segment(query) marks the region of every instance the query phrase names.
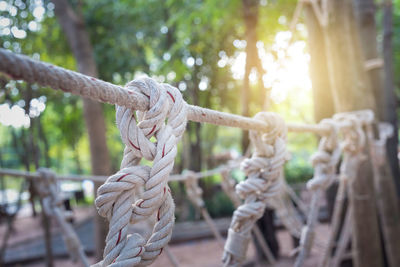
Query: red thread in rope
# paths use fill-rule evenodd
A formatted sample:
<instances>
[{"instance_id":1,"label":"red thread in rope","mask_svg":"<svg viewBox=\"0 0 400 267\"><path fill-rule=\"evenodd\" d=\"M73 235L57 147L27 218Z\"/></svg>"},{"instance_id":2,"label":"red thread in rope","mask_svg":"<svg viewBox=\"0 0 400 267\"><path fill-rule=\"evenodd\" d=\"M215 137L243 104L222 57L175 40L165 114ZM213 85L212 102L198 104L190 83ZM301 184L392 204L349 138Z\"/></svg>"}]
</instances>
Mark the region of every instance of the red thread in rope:
<instances>
[{"instance_id":1,"label":"red thread in rope","mask_svg":"<svg viewBox=\"0 0 400 267\"><path fill-rule=\"evenodd\" d=\"M134 256L136 257L140 255L142 251L142 247L140 247L140 251Z\"/></svg>"},{"instance_id":2,"label":"red thread in rope","mask_svg":"<svg viewBox=\"0 0 400 267\"><path fill-rule=\"evenodd\" d=\"M120 241L122 228L119 232L118 239L116 243L117 246Z\"/></svg>"},{"instance_id":3,"label":"red thread in rope","mask_svg":"<svg viewBox=\"0 0 400 267\"><path fill-rule=\"evenodd\" d=\"M127 173L121 176L121 177L117 179L117 183L118 182L124 178L125 177L129 175L129 173Z\"/></svg>"},{"instance_id":4,"label":"red thread in rope","mask_svg":"<svg viewBox=\"0 0 400 267\"><path fill-rule=\"evenodd\" d=\"M131 145L132 146L136 149L140 151L141 151L141 149L133 144L133 143L129 138L128 140Z\"/></svg>"},{"instance_id":5,"label":"red thread in rope","mask_svg":"<svg viewBox=\"0 0 400 267\"><path fill-rule=\"evenodd\" d=\"M145 201L143 200L141 200L141 201L137 206L141 208L141 204Z\"/></svg>"},{"instance_id":6,"label":"red thread in rope","mask_svg":"<svg viewBox=\"0 0 400 267\"><path fill-rule=\"evenodd\" d=\"M157 214L157 219L159 222L160 218L160 209L159 207Z\"/></svg>"},{"instance_id":7,"label":"red thread in rope","mask_svg":"<svg viewBox=\"0 0 400 267\"><path fill-rule=\"evenodd\" d=\"M162 153L162 157L164 157L165 153L165 144L164 144Z\"/></svg>"},{"instance_id":8,"label":"red thread in rope","mask_svg":"<svg viewBox=\"0 0 400 267\"><path fill-rule=\"evenodd\" d=\"M172 94L168 91L167 90L167 94L169 94L169 95L172 99L175 104L175 99Z\"/></svg>"},{"instance_id":9,"label":"red thread in rope","mask_svg":"<svg viewBox=\"0 0 400 267\"><path fill-rule=\"evenodd\" d=\"M156 125L154 125L152 129L147 135L151 135L154 131L156 127Z\"/></svg>"}]
</instances>

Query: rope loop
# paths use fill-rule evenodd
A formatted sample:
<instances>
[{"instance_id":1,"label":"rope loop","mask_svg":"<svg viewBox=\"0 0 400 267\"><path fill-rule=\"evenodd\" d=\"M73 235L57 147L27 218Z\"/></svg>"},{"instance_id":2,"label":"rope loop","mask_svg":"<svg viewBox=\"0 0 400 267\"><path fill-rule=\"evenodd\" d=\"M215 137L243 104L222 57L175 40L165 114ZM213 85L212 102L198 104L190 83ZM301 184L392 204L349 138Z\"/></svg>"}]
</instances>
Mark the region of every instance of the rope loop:
<instances>
[{"instance_id":1,"label":"rope loop","mask_svg":"<svg viewBox=\"0 0 400 267\"><path fill-rule=\"evenodd\" d=\"M121 163L121 170L108 178L106 182L98 190L98 196L95 202L100 215L107 218L110 225L104 252L104 259L98 266L121 266L126 264L132 266L143 266L151 264L161 252L170 239L174 222L174 205L170 190L167 183L174 164L174 160L177 153L177 144L182 137L186 127L186 103L183 99L178 89L167 84L160 84L150 78L142 78L128 83L125 88L134 94L139 94L149 99L150 104L147 111L138 111L120 106L116 106L116 122L125 146L123 159ZM151 236L147 240L138 234L130 235L128 231L129 225L143 220L155 218ZM139 165L142 158L153 162L152 166Z\"/></svg>"},{"instance_id":2,"label":"rope loop","mask_svg":"<svg viewBox=\"0 0 400 267\"><path fill-rule=\"evenodd\" d=\"M371 124L374 120L374 113L370 110L362 110L360 111L348 112L335 114L333 118L336 122L341 123L347 125L347 127L342 127L343 139L341 146L344 154L343 161L340 171L341 175L341 179L346 179L350 182L357 177L358 168L362 161L366 158L364 149L366 145L367 141L367 137L363 127Z\"/></svg>"},{"instance_id":3,"label":"rope loop","mask_svg":"<svg viewBox=\"0 0 400 267\"><path fill-rule=\"evenodd\" d=\"M326 190L333 181L335 177L336 166L339 162L341 154L341 150L339 144L339 130L337 124L338 123L331 119L325 119L320 122L321 125L326 125L331 129L330 134L322 137L319 144L318 149L311 157L312 166L314 167L314 177L307 182L307 188L314 191L317 190Z\"/></svg>"},{"instance_id":4,"label":"rope loop","mask_svg":"<svg viewBox=\"0 0 400 267\"><path fill-rule=\"evenodd\" d=\"M277 114L266 112L262 112L257 114L254 118L264 122L271 126L270 132L265 133L251 130L249 134L251 145L255 148L252 157L243 161L240 168L246 173L247 179L236 185L236 192L244 201L234 212L230 228L228 232L227 242L224 249L223 261L226 266L240 266L244 259L251 235L250 234L255 223L263 214L268 202L281 195L283 182L282 168L287 159L288 155L286 148L286 134L287 130L283 119Z\"/></svg>"}]
</instances>

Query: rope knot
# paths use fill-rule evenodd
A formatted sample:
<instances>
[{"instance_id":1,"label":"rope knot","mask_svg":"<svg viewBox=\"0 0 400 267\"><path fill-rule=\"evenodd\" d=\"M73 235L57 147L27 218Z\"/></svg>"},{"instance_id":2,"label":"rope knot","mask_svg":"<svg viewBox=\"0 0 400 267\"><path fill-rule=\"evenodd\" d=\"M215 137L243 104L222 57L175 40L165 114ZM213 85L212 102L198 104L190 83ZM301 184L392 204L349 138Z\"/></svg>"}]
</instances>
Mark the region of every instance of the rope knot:
<instances>
[{"instance_id":1,"label":"rope knot","mask_svg":"<svg viewBox=\"0 0 400 267\"><path fill-rule=\"evenodd\" d=\"M178 89L167 84L160 84L149 77L129 82L125 88L137 94L141 94L149 99L149 106L147 111L137 111L126 107L116 106L116 120L125 148L120 171L107 179L106 183L99 188L96 204L100 215L107 218L110 224L102 265L106 266L113 263L130 262L134 265L138 264L143 265L151 264L160 253L171 237L174 220L174 205L167 182L174 165L174 160L177 153L177 144L183 135L186 127L186 104ZM150 238L142 242L136 237L131 240L128 234L129 225L148 218L154 218L155 221ZM123 252L130 246L141 252L134 255ZM153 162L152 167L139 165L142 158Z\"/></svg>"},{"instance_id":2,"label":"rope knot","mask_svg":"<svg viewBox=\"0 0 400 267\"><path fill-rule=\"evenodd\" d=\"M197 180L193 171L186 171L184 175L186 176L185 182L186 192L189 199L196 207L201 208L205 206L204 200L202 198L203 191L199 185Z\"/></svg>"},{"instance_id":3,"label":"rope knot","mask_svg":"<svg viewBox=\"0 0 400 267\"><path fill-rule=\"evenodd\" d=\"M311 162L314 168L314 177L307 182L307 188L311 190L326 190L333 181L335 174L336 167L340 160L341 150L338 141L338 130L337 123L333 120L329 119L325 119L320 122L321 125L325 125L331 129L329 134L321 138L317 151L313 154L311 158Z\"/></svg>"},{"instance_id":4,"label":"rope knot","mask_svg":"<svg viewBox=\"0 0 400 267\"><path fill-rule=\"evenodd\" d=\"M40 178L38 182L34 183L37 192L41 198L44 198L48 196L51 196L51 190L52 190L56 189L57 192L57 186L55 175L56 177L55 173L51 170L47 168L38 168L37 172Z\"/></svg>"},{"instance_id":5,"label":"rope knot","mask_svg":"<svg viewBox=\"0 0 400 267\"><path fill-rule=\"evenodd\" d=\"M157 144L150 141L151 137L155 136L164 130L167 126L171 127L171 134L179 140L183 135L186 125L186 104L181 95L178 89L167 84L160 84L149 77L129 82L126 86L128 90L137 92L149 98L149 108L146 112L140 111L135 111L125 107L117 106L117 125L120 131L122 139L126 146L130 149L134 156L142 158L143 157L150 161L155 159L157 148Z\"/></svg>"},{"instance_id":6,"label":"rope knot","mask_svg":"<svg viewBox=\"0 0 400 267\"><path fill-rule=\"evenodd\" d=\"M266 133L255 131L250 131L249 135L251 143L254 148L252 157L243 161L240 168L246 173L247 179L236 185L236 192L240 198L245 199L244 203L237 208L234 213L228 235L228 243L225 247L223 259L226 265L240 265L244 258L250 236L250 232L255 223L262 215L266 207L267 203L272 203L275 197L281 196L282 188L282 168L287 159L288 154L286 148L286 134L287 130L283 119L277 114L267 112L263 112L257 114L254 118L271 125L270 130Z\"/></svg>"}]
</instances>

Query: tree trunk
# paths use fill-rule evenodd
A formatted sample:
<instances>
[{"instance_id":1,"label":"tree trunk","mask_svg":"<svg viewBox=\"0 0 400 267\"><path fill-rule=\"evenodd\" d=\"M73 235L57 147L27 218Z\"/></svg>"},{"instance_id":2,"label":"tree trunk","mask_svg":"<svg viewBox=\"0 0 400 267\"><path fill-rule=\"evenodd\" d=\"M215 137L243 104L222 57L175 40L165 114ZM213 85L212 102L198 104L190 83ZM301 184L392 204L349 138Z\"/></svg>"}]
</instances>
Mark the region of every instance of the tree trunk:
<instances>
[{"instance_id":1,"label":"tree trunk","mask_svg":"<svg viewBox=\"0 0 400 267\"><path fill-rule=\"evenodd\" d=\"M189 122L187 127L189 138L190 148L190 154L191 156L189 164L189 169L193 171L197 172L201 171L202 165L202 151L201 124L193 122ZM190 89L190 94L192 101L193 105L200 106L200 98L198 85L200 80L197 78L198 74L198 69L196 65L193 72L193 85ZM207 190L203 193L206 195L208 194ZM204 184L201 182L200 180L200 184Z\"/></svg>"},{"instance_id":2,"label":"tree trunk","mask_svg":"<svg viewBox=\"0 0 400 267\"><path fill-rule=\"evenodd\" d=\"M379 58L377 47L377 43L376 39L377 35L375 21L375 5L373 0L353 0L355 13L358 27L357 27L361 42L363 58L363 62ZM379 65L366 70L369 79L371 84L374 95L376 106L376 115L379 120L381 120L383 116L383 109L382 84L382 70Z\"/></svg>"},{"instance_id":3,"label":"tree trunk","mask_svg":"<svg viewBox=\"0 0 400 267\"><path fill-rule=\"evenodd\" d=\"M385 247L386 256L390 266L400 266L400 237L399 210L397 194L395 188L395 180L392 175L388 161L385 160L384 165L378 169L375 175L375 189L377 193L377 203ZM365 59L374 59L379 57L376 38L375 9L375 5L373 0L353 0L355 8L363 51ZM394 105L390 106L390 102L394 102L393 100L389 100L389 103L385 103L388 99L385 99L385 94L391 92L385 92L384 83L382 75L382 69L380 65L379 67L368 70L367 71L373 87L377 104L377 116L380 121L385 120L385 106L388 105L391 109L390 113L396 114ZM393 161L397 161L397 153L394 156L388 153L387 157ZM394 97L392 86L392 97Z\"/></svg>"},{"instance_id":4,"label":"tree trunk","mask_svg":"<svg viewBox=\"0 0 400 267\"><path fill-rule=\"evenodd\" d=\"M41 140L43 144L43 154L45 161L45 166L46 168L50 168L51 164L51 160L49 154L49 145L47 137L44 132L43 129L43 127L40 116L35 120L37 120L38 130L38 135Z\"/></svg>"},{"instance_id":5,"label":"tree trunk","mask_svg":"<svg viewBox=\"0 0 400 267\"><path fill-rule=\"evenodd\" d=\"M98 73L94 57L92 48L82 15L81 16L80 10L76 11L70 6L67 0L53 0L55 7L55 13L66 36L72 51L76 59L79 72L93 77L97 77ZM110 158L105 135L106 128L101 104L87 98L83 98L83 106L84 116L88 132L91 156L91 161L92 173L95 175L109 175L111 171ZM95 211L95 228L96 258L101 260L108 227L104 219L98 216ZM100 184L95 184L96 191Z\"/></svg>"},{"instance_id":6,"label":"tree trunk","mask_svg":"<svg viewBox=\"0 0 400 267\"><path fill-rule=\"evenodd\" d=\"M262 76L264 73L258 53L257 42L258 41L257 34L257 29L259 13L259 0L242 0L243 12L243 16L245 24L246 54L246 59L244 79L241 94L241 99L242 115L247 117L251 115L249 103L256 103L261 110L270 105L266 99L266 89L263 83ZM279 248L276 235L275 228L271 219L274 211L266 209L262 218L257 223L262 230L265 239L267 243L272 249L275 256L278 254ZM258 90L253 96L249 77L253 69L257 71L258 77ZM249 146L249 131L243 131L242 140L242 150L244 154ZM256 241L257 247L257 253L261 259L264 257L261 248Z\"/></svg>"},{"instance_id":7,"label":"tree trunk","mask_svg":"<svg viewBox=\"0 0 400 267\"><path fill-rule=\"evenodd\" d=\"M328 68L330 76L330 82L334 101L335 111L340 112L367 109L371 109L376 112L376 106L374 98L374 94L364 68L364 62L361 50L361 46L354 17L353 8L351 0L338 0L336 1L328 1L328 24L325 28L324 34L327 51ZM352 207L353 234L352 245L355 266L363 267L370 266L379 267L383 265L381 242L374 191L373 174L371 167L371 160L368 156L368 159L362 163L357 173L357 178L350 184L350 204Z\"/></svg>"},{"instance_id":8,"label":"tree trunk","mask_svg":"<svg viewBox=\"0 0 400 267\"><path fill-rule=\"evenodd\" d=\"M251 90L249 76L253 68L256 67L256 64L258 56L256 44L257 40L257 34L256 30L258 22L258 6L259 4L257 0L242 0L244 21L245 23L245 38L247 43L246 46L246 58L245 71L242 90L241 91L241 101L242 115L247 117L250 116L250 109L249 105L251 97ZM243 131L242 140L242 149L244 153L249 145L248 131Z\"/></svg>"},{"instance_id":9,"label":"tree trunk","mask_svg":"<svg viewBox=\"0 0 400 267\"><path fill-rule=\"evenodd\" d=\"M304 16L308 34L308 44L310 56L310 74L312 82L314 110L314 118L317 123L323 119L331 117L334 113L334 109L327 65L325 42L321 27L315 15L311 5L304 5Z\"/></svg>"},{"instance_id":10,"label":"tree trunk","mask_svg":"<svg viewBox=\"0 0 400 267\"><path fill-rule=\"evenodd\" d=\"M393 27L392 0L385 0L383 7L383 29L384 33L383 40L384 73L384 99L383 120L391 123L394 128L394 134L387 142L387 151L389 162L396 185L398 195L400 195L400 179L399 162L397 157L398 151L398 138L397 107L394 82L393 57L393 43L392 45Z\"/></svg>"}]
</instances>

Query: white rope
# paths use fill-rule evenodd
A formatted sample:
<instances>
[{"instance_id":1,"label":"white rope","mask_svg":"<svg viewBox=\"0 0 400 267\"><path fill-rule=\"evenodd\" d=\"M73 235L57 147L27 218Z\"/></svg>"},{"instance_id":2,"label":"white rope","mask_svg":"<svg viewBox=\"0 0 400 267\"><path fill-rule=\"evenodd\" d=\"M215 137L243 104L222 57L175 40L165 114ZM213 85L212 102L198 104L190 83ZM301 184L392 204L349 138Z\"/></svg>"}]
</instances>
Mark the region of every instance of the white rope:
<instances>
[{"instance_id":1,"label":"white rope","mask_svg":"<svg viewBox=\"0 0 400 267\"><path fill-rule=\"evenodd\" d=\"M94 182L97 182L104 183L107 177L105 176L74 175L70 174L65 175L55 174L57 180L79 181L90 180ZM0 170L0 175L5 175L10 176L27 178L32 179L41 179L41 177L38 173L23 171L10 169L2 168Z\"/></svg>"},{"instance_id":2,"label":"white rope","mask_svg":"<svg viewBox=\"0 0 400 267\"><path fill-rule=\"evenodd\" d=\"M336 168L339 162L341 154L338 137L338 130L334 121L330 119L326 119L320 122L321 124L325 124L332 128L331 135L322 137L317 152L313 154L311 161L314 168L314 176L307 184L307 188L312 191L312 198L310 211L307 220L307 225L303 228L300 243L300 250L294 266L299 267L303 265L306 258L311 251L315 234L315 227L317 222L320 205L320 198L327 188L331 185L335 178Z\"/></svg>"},{"instance_id":3,"label":"white rope","mask_svg":"<svg viewBox=\"0 0 400 267\"><path fill-rule=\"evenodd\" d=\"M228 237L225 246L223 261L225 266L240 266L245 258L250 237L250 233L256 221L263 215L267 202L279 195L282 189L282 178L281 174L283 165L287 159L286 142L286 126L282 118L276 114L263 112L256 115L255 119L270 123L277 126L273 130L268 133L264 134L260 132L251 131L249 136L255 150L251 158L244 161L241 167L248 177L245 181L243 181L236 186L236 192L245 202L237 208L233 215L232 221L228 233Z\"/></svg>"},{"instance_id":4,"label":"white rope","mask_svg":"<svg viewBox=\"0 0 400 267\"><path fill-rule=\"evenodd\" d=\"M84 266L89 266L89 263L79 239L71 224L66 221L71 215L66 212L62 207L63 201L60 197L59 191L60 193L59 187L55 178L55 174L48 169L40 168L37 173L40 178L36 183L33 183L38 194L43 201L43 205L44 211L48 217L50 216L56 219L61 229L64 242L72 260L75 262L79 259Z\"/></svg>"},{"instance_id":5,"label":"white rope","mask_svg":"<svg viewBox=\"0 0 400 267\"><path fill-rule=\"evenodd\" d=\"M166 84L159 84L148 78L136 80L127 84L126 88L144 96L149 99L150 107L146 112L132 110L117 105L117 123L123 141L126 145L120 171L109 178L98 190L98 196L95 202L101 216L106 217L110 223L109 232L106 239L106 246L104 252L104 260L98 264L104 266L125 266L150 265L162 251L163 247L167 244L171 237L174 220L174 205L169 187L167 183L169 175L172 170L177 152L177 144L184 132L186 125L186 106L178 89ZM130 223L134 224L155 215L155 222L152 236L147 240L138 234L128 235L128 227ZM142 165L138 165L142 158L153 162L152 167ZM156 138L156 142L151 141L152 136Z\"/></svg>"},{"instance_id":6,"label":"white rope","mask_svg":"<svg viewBox=\"0 0 400 267\"><path fill-rule=\"evenodd\" d=\"M229 173L229 168L226 168L221 174L222 178L221 182L221 186L226 195L227 195L234 205L235 209L239 207L241 203L241 201L238 196L235 192L235 187L236 183L234 179L232 179ZM273 254L265 240L265 239L258 225L254 225L254 227L252 230L255 237L255 238L260 246L262 251L264 255L268 261L272 265L276 263L276 260Z\"/></svg>"},{"instance_id":7,"label":"white rope","mask_svg":"<svg viewBox=\"0 0 400 267\"><path fill-rule=\"evenodd\" d=\"M37 83L43 86L48 86L54 89L90 98L97 101L121 106L141 111L149 110L150 102L148 98L143 94L139 93L139 88L135 88L134 84L130 87L123 87L116 85L66 69L46 63L32 59L26 56L16 54L4 49L0 49L0 71L9 75L12 79L19 80L24 80L31 83ZM191 105L185 104L187 111L187 119L193 121L240 128L248 130L268 131L275 125L269 125L264 122L241 116L222 112ZM305 131L317 133L323 135L329 133L329 129L322 128L316 125L294 124L288 124L289 131Z\"/></svg>"}]
</instances>

